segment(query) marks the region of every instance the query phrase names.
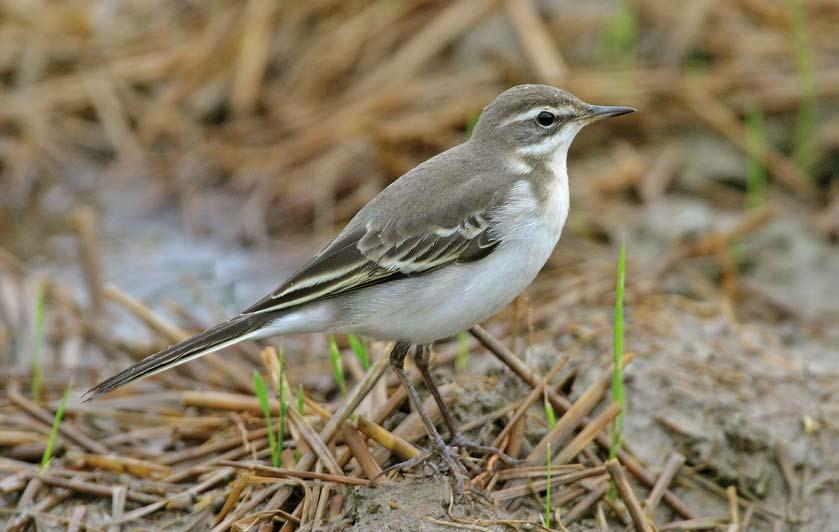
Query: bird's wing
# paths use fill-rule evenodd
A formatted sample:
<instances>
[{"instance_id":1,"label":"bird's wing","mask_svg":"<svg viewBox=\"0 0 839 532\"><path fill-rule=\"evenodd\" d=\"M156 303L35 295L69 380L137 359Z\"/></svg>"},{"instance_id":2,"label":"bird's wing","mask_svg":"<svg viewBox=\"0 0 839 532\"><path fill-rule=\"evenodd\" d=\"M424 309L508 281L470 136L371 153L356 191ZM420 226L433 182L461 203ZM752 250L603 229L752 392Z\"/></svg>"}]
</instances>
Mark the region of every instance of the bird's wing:
<instances>
[{"instance_id":1,"label":"bird's wing","mask_svg":"<svg viewBox=\"0 0 839 532\"><path fill-rule=\"evenodd\" d=\"M428 205L395 218L387 214L399 211L402 205L393 202L385 195L385 205L378 204L375 214L361 212L338 237L282 285L238 316L151 356L99 384L87 393L84 401L89 401L113 389L148 375L154 374L248 338L272 319L271 312L292 307L373 284L385 282L411 275L420 275L446 264L475 261L490 254L499 243L492 230L492 219L497 203L477 201L472 195L467 206L483 205L454 225L443 225L441 221L454 219L457 210L447 209L444 203L436 210ZM464 200L456 195L448 195L451 201ZM395 193L396 198L405 197ZM424 211L428 217L420 216Z\"/></svg>"},{"instance_id":2,"label":"bird's wing","mask_svg":"<svg viewBox=\"0 0 839 532\"><path fill-rule=\"evenodd\" d=\"M391 219L386 208L378 215L370 216L364 224L350 222L347 228L337 238L270 294L245 310L243 314L259 313L280 310L376 284L390 281L407 276L420 275L450 263L463 263L478 260L490 254L500 242L492 230L493 217L498 203L496 193L477 206L474 197L472 203L476 208L456 224L451 224L451 209L442 209L448 216L435 216L433 208L426 218L417 216L407 223L408 218ZM453 201L457 201L456 196L449 196Z\"/></svg>"}]
</instances>

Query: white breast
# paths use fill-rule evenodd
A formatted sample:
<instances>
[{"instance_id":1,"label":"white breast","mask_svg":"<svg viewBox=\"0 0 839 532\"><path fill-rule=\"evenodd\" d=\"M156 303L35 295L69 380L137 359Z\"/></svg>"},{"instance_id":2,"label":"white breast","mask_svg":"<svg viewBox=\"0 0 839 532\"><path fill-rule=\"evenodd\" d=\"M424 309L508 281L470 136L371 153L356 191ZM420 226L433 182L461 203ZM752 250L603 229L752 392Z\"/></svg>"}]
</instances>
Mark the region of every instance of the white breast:
<instances>
[{"instance_id":1,"label":"white breast","mask_svg":"<svg viewBox=\"0 0 839 532\"><path fill-rule=\"evenodd\" d=\"M551 254L558 240L568 212L568 186L563 164L550 186L547 204L539 204L528 181L520 181L513 189L511 199L493 219L500 220L493 229L502 241L487 258L471 263L446 266L428 274L374 286L363 291L365 297L345 300L341 306L348 305L336 325L337 332L358 332L379 338L408 340L414 343L426 343L455 334L495 314L509 304L530 284Z\"/></svg>"}]
</instances>

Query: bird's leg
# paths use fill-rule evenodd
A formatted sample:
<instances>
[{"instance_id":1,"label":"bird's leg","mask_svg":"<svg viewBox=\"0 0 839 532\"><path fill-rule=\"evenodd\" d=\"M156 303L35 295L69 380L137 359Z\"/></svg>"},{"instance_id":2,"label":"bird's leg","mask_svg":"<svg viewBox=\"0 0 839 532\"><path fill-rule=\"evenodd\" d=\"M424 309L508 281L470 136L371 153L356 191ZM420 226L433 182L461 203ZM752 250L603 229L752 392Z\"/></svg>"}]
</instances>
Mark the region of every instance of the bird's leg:
<instances>
[{"instance_id":1,"label":"bird's leg","mask_svg":"<svg viewBox=\"0 0 839 532\"><path fill-rule=\"evenodd\" d=\"M449 430L451 439L454 440L459 434L456 429L454 421L437 387L432 380L429 369L430 353L430 345L418 345L414 354L414 361L421 374L422 378L438 406L442 417Z\"/></svg>"},{"instance_id":2,"label":"bird's leg","mask_svg":"<svg viewBox=\"0 0 839 532\"><path fill-rule=\"evenodd\" d=\"M413 406L422 420L430 439L433 452L439 454L445 461L459 481L464 480L466 472L464 467L457 459L445 443L426 412L418 393L403 369L404 360L410 347L408 342L397 342L390 354L390 364L404 387ZM396 468L400 469L414 466L428 458L428 454L426 453L401 464L397 464Z\"/></svg>"},{"instance_id":3,"label":"bird's leg","mask_svg":"<svg viewBox=\"0 0 839 532\"><path fill-rule=\"evenodd\" d=\"M456 425L447 408L437 387L432 380L429 368L430 354L430 345L425 345L417 346L414 356L415 363L425 383L436 402L450 434L450 445L464 449L470 449L481 453L492 454L497 454L500 459L509 465L521 462L495 447L482 445L476 442L471 441L466 438L457 430Z\"/></svg>"}]
</instances>

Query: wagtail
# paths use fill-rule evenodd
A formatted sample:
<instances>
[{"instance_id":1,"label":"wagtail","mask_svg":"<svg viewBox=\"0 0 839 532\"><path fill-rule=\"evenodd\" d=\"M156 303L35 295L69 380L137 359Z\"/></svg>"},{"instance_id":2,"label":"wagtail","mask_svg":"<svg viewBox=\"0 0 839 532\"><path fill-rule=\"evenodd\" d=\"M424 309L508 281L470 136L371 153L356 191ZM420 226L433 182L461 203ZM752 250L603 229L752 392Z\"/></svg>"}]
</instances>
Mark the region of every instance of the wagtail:
<instances>
[{"instance_id":1,"label":"wagtail","mask_svg":"<svg viewBox=\"0 0 839 532\"><path fill-rule=\"evenodd\" d=\"M468 446L453 422L430 375L428 361L431 343L465 330L497 313L512 301L531 283L551 254L558 241L569 210L569 188L566 162L569 146L582 127L600 119L631 113L631 107L591 105L560 89L536 84L516 86L502 93L483 110L469 140L427 160L400 177L367 203L334 239L275 290L233 318L155 354L98 384L85 395L89 401L119 386L165 370L242 341L301 332L353 333L395 342L389 360L428 431L433 451L443 456L455 473L462 467L431 422L413 385L404 373L403 360L414 345L414 359L424 381L436 401L450 433L453 446Z\"/></svg>"}]
</instances>

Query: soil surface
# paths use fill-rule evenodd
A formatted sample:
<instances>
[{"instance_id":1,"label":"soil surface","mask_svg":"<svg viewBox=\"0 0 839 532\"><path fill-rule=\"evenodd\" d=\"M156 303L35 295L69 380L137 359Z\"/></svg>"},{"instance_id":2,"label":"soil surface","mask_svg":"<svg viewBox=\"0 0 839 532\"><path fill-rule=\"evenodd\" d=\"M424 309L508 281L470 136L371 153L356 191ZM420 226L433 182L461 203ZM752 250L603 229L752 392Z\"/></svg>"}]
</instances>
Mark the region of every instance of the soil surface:
<instances>
[{"instance_id":1,"label":"soil surface","mask_svg":"<svg viewBox=\"0 0 839 532\"><path fill-rule=\"evenodd\" d=\"M625 420L627 445L656 472L673 450L685 456L687 473L673 489L688 505L705 515L726 515L730 508L721 487L735 484L741 497L754 501L763 509L752 530L769 529L772 518L787 522L790 530L816 531L839 530L839 378L839 332L833 319L839 311L838 299L826 296L839 276L839 250L815 235L808 224L789 212L742 241L744 279L767 294L766 312L752 313L753 300L744 305L710 294L707 278L719 274L713 262L680 262L652 286L644 274L670 244L693 233L729 226L733 217L690 198L669 197L631 214L625 227L634 246L628 268L626 310L626 350L636 354L626 373L627 410ZM103 260L109 277L157 307L163 301L195 302L190 286L200 282L205 293L228 295L212 304L227 309L240 308L269 286L306 253L297 246L292 260L277 251L230 246L171 229L171 219L158 223L141 214L134 220L125 212L103 219ZM611 360L612 293L609 267L576 267L561 272L583 243L573 233L560 244L557 256L531 291L539 294L548 283L595 287L564 307L565 291L553 302L537 295L530 305L540 321L534 332L520 334L516 342L519 354L534 370L545 373L561 353L570 357L569 369L577 372L568 390L572 399L605 372ZM451 530L461 523L501 531L517 520L539 521L543 507L534 499L513 511L481 501L454 497L448 476L420 471L370 487L350 489L343 520L334 525L355 530ZM468 422L527 395L529 388L493 357L474 346L467 370L439 369L435 374L440 383L456 382L453 413L458 423ZM81 275L72 262L44 259L42 269L75 284ZM548 430L538 401L529 414L528 435L533 442ZM504 425L498 422L471 431L472 438L490 441ZM66 250L62 238L48 239L44 257L60 257ZM185 524L181 515L157 515L150 526ZM677 518L662 504L654 517L658 523ZM674 210L686 214L678 226L661 224ZM589 517L573 525L572 530L587 530L595 523ZM192 527L200 514L186 518ZM56 514L70 514L71 506ZM121 332L131 336L131 325Z\"/></svg>"}]
</instances>

